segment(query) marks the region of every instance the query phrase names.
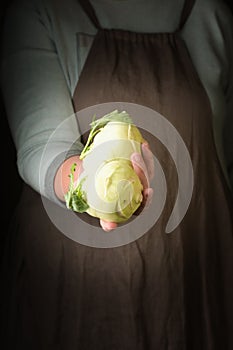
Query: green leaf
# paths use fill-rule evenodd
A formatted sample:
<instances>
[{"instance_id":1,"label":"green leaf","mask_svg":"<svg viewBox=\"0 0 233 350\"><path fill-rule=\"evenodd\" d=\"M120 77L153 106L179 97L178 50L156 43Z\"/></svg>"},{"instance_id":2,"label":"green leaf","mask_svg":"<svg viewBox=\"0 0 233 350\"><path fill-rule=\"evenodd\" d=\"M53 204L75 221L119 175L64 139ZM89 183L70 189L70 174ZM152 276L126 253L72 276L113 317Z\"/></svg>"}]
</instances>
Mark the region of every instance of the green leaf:
<instances>
[{"instance_id":1,"label":"green leaf","mask_svg":"<svg viewBox=\"0 0 233 350\"><path fill-rule=\"evenodd\" d=\"M109 122L115 121L122 122L129 124L133 124L132 120L127 112L124 111L120 112L118 110L114 110L101 118L94 120L93 121L90 125L93 129L95 127L101 128L103 127Z\"/></svg>"},{"instance_id":2,"label":"green leaf","mask_svg":"<svg viewBox=\"0 0 233 350\"><path fill-rule=\"evenodd\" d=\"M72 209L74 211L82 213L86 211L89 207L86 200L86 195L82 188L83 181L85 181L85 177L81 180L76 188L74 188L74 173L77 165L78 164L74 163L71 168L71 172L69 176L70 178L70 182L69 191L65 194L66 205L68 209Z\"/></svg>"},{"instance_id":3,"label":"green leaf","mask_svg":"<svg viewBox=\"0 0 233 350\"><path fill-rule=\"evenodd\" d=\"M89 207L89 206L86 201L83 197L81 194L81 196L77 194L74 193L71 200L72 206L72 210L81 213L86 212L86 211Z\"/></svg>"}]
</instances>

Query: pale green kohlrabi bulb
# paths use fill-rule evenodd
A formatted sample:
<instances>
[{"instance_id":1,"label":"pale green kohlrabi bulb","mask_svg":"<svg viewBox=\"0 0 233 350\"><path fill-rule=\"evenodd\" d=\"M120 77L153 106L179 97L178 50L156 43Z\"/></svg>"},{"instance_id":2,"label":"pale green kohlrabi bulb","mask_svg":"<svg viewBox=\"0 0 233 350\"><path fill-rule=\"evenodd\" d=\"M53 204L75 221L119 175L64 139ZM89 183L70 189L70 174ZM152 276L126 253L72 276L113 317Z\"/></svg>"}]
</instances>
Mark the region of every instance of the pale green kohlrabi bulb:
<instances>
[{"instance_id":1,"label":"pale green kohlrabi bulb","mask_svg":"<svg viewBox=\"0 0 233 350\"><path fill-rule=\"evenodd\" d=\"M114 111L110 114L111 118L107 123L101 121L105 120L106 116L96 121L91 131L94 136L90 144L87 143L81 156L83 160L83 171L80 176L78 185L81 190L82 198L87 204L85 211L92 216L109 221L116 222L123 222L130 218L135 211L140 207L143 198L142 193L143 187L139 179L132 166L130 159L132 153L135 152L141 153L141 144L144 140L140 132L130 119L122 119L122 114L128 116L125 112ZM96 125L101 126L95 129ZM70 203L73 201L70 196ZM71 203L70 207L74 210Z\"/></svg>"}]
</instances>

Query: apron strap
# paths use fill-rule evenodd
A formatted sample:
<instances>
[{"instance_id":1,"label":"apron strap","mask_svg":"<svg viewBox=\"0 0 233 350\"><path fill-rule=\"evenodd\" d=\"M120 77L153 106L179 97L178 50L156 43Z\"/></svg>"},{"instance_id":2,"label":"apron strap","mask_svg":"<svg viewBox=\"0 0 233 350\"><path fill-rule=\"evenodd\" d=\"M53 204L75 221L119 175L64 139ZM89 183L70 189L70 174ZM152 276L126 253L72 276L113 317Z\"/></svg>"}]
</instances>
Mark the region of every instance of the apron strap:
<instances>
[{"instance_id":1,"label":"apron strap","mask_svg":"<svg viewBox=\"0 0 233 350\"><path fill-rule=\"evenodd\" d=\"M87 15L90 20L93 24L98 30L102 28L99 21L97 17L94 9L91 4L89 0L79 0L79 2L82 8Z\"/></svg>"},{"instance_id":2,"label":"apron strap","mask_svg":"<svg viewBox=\"0 0 233 350\"><path fill-rule=\"evenodd\" d=\"M195 2L195 0L185 0L185 1L181 15L180 20L179 26L178 27L176 31L178 31L182 30L192 10L193 6Z\"/></svg>"}]
</instances>

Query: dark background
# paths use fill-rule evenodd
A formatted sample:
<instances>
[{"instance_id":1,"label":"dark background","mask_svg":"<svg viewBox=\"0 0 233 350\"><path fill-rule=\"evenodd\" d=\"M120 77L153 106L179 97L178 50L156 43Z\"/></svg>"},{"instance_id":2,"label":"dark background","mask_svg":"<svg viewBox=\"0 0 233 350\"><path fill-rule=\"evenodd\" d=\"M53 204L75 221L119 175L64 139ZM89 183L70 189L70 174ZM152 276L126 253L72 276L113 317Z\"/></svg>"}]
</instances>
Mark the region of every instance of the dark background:
<instances>
[{"instance_id":1,"label":"dark background","mask_svg":"<svg viewBox=\"0 0 233 350\"><path fill-rule=\"evenodd\" d=\"M4 241L5 236L7 232L7 227L10 221L11 216L14 209L18 201L22 185L22 181L19 177L16 164L16 153L8 125L2 97L0 90L0 148L1 152L0 157L0 209L1 216L0 229L0 258ZM2 39L2 29L5 11L8 5L13 0L3 0L0 4L0 29L1 41ZM0 40L0 52L1 54L2 44Z\"/></svg>"},{"instance_id":2,"label":"dark background","mask_svg":"<svg viewBox=\"0 0 233 350\"><path fill-rule=\"evenodd\" d=\"M1 255L5 236L7 233L7 227L10 221L11 216L14 209L18 201L22 186L22 182L18 175L16 163L16 154L14 146L9 129L1 93L0 94L0 138L0 147L1 151L0 160L1 165L0 170L1 174L0 179L0 192L1 204L0 208L1 216L1 220L0 247L0 257ZM2 38L2 29L4 17L5 10L12 0L5 0L1 2L0 9L0 24L1 28L0 34ZM233 13L233 6L230 0L221 0L228 4ZM2 46L0 45L0 51Z\"/></svg>"}]
</instances>

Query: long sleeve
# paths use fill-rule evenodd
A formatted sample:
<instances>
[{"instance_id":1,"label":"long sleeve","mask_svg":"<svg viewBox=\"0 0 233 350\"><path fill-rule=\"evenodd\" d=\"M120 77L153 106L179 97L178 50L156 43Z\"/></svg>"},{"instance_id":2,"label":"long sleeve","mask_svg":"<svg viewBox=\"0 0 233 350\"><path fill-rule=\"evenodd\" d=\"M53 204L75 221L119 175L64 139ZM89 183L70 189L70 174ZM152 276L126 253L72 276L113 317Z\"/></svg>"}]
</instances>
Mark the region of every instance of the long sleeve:
<instances>
[{"instance_id":1,"label":"long sleeve","mask_svg":"<svg viewBox=\"0 0 233 350\"><path fill-rule=\"evenodd\" d=\"M17 160L19 172L24 181L40 193L48 197L54 197L52 186L54 176L58 167L64 158L70 155L79 153L83 147L79 140L79 132L75 117L70 93L50 31L34 1L16 1L9 9L5 21L3 37L4 42L1 66L1 85L10 126L17 151Z\"/></svg>"},{"instance_id":2,"label":"long sleeve","mask_svg":"<svg viewBox=\"0 0 233 350\"><path fill-rule=\"evenodd\" d=\"M233 83L233 71L232 67L233 57L233 17L231 11L225 3L218 0L207 0L209 1L196 0L195 5L189 18L181 34L186 43L194 65L209 97L210 102L213 114L213 129L218 156L227 180L233 189L233 173L232 169L233 157Z\"/></svg>"}]
</instances>

